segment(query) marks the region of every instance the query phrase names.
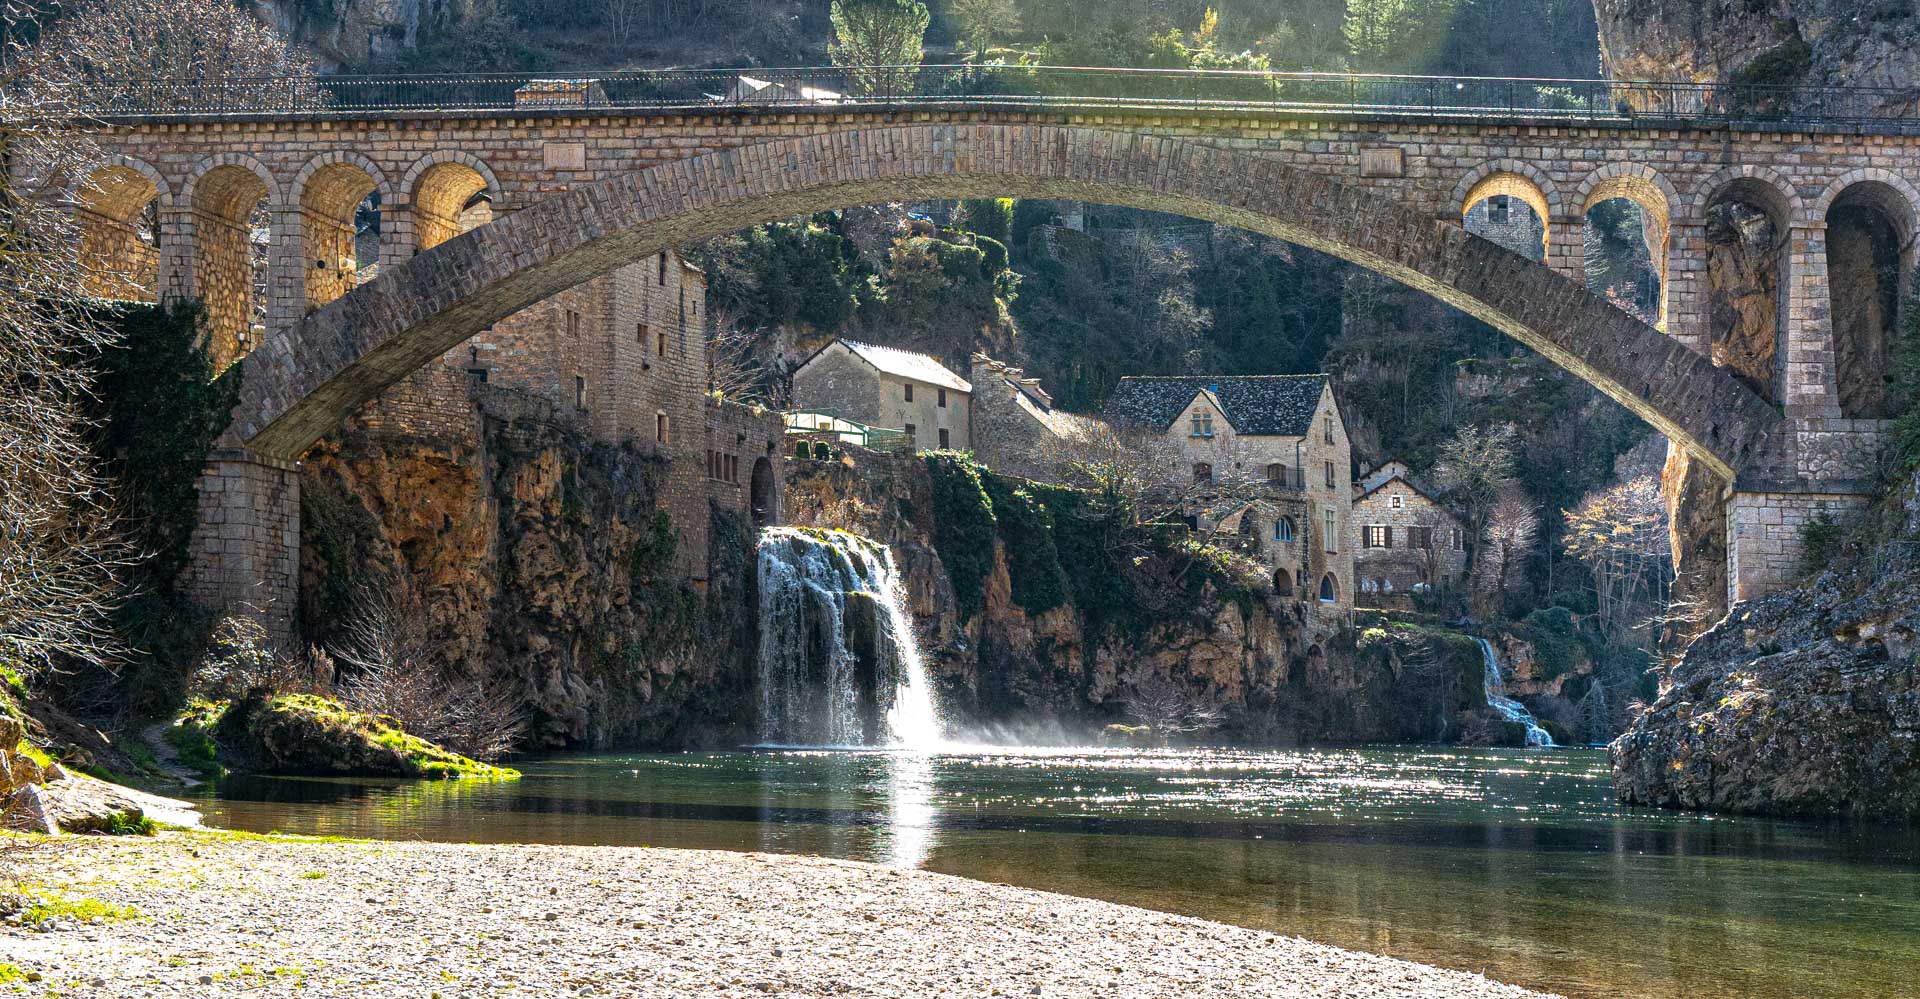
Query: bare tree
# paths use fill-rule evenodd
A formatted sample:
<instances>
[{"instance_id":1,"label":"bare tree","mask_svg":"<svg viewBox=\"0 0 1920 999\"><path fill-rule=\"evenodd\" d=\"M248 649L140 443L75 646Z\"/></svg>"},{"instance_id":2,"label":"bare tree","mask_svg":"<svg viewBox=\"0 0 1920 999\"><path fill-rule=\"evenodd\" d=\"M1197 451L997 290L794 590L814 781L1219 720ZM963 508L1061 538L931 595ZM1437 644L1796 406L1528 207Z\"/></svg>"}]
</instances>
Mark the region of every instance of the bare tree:
<instances>
[{"instance_id":1,"label":"bare tree","mask_svg":"<svg viewBox=\"0 0 1920 999\"><path fill-rule=\"evenodd\" d=\"M500 683L444 674L430 655L433 644L421 600L402 584L369 585L356 594L351 620L344 630L342 640L328 651L346 668L338 688L342 700L356 711L393 717L406 731L482 761L496 760L516 748L527 726L520 699Z\"/></svg>"},{"instance_id":2,"label":"bare tree","mask_svg":"<svg viewBox=\"0 0 1920 999\"><path fill-rule=\"evenodd\" d=\"M949 0L948 14L957 25L960 39L974 52L976 59L984 59L994 37L1016 32L1020 25L1020 12L1013 0Z\"/></svg>"},{"instance_id":3,"label":"bare tree","mask_svg":"<svg viewBox=\"0 0 1920 999\"><path fill-rule=\"evenodd\" d=\"M1485 427L1463 426L1442 446L1432 475L1443 499L1466 517L1469 560L1477 563L1479 552L1473 548L1484 540L1490 516L1496 504L1513 488L1517 449L1517 433L1512 423L1497 423Z\"/></svg>"},{"instance_id":4,"label":"bare tree","mask_svg":"<svg viewBox=\"0 0 1920 999\"><path fill-rule=\"evenodd\" d=\"M1160 671L1136 665L1127 676L1123 702L1130 717L1153 730L1156 742L1163 744L1175 736L1185 736L1219 727L1224 721L1224 712L1219 700L1206 692L1194 690Z\"/></svg>"},{"instance_id":5,"label":"bare tree","mask_svg":"<svg viewBox=\"0 0 1920 999\"><path fill-rule=\"evenodd\" d=\"M780 404L765 382L762 370L752 357L761 331L741 329L735 317L728 313L712 313L706 351L708 388L709 394L723 400L771 406Z\"/></svg>"},{"instance_id":6,"label":"bare tree","mask_svg":"<svg viewBox=\"0 0 1920 999\"><path fill-rule=\"evenodd\" d=\"M1566 526L1565 551L1588 566L1593 578L1597 615L1604 630L1616 639L1646 623L1664 608L1672 574L1667 510L1657 481L1647 475L1587 495L1576 509L1564 512Z\"/></svg>"},{"instance_id":7,"label":"bare tree","mask_svg":"<svg viewBox=\"0 0 1920 999\"><path fill-rule=\"evenodd\" d=\"M1495 503L1488 517L1483 546L1475 571L1476 587L1488 602L1497 603L1524 582L1520 570L1538 540L1539 518L1533 507L1517 489L1508 489Z\"/></svg>"},{"instance_id":8,"label":"bare tree","mask_svg":"<svg viewBox=\"0 0 1920 999\"><path fill-rule=\"evenodd\" d=\"M241 697L256 689L276 693L328 693L332 674L331 663L321 654L296 655L275 646L256 608L246 613L230 615L216 623L208 648L193 678L193 693L209 700L228 700Z\"/></svg>"},{"instance_id":9,"label":"bare tree","mask_svg":"<svg viewBox=\"0 0 1920 999\"><path fill-rule=\"evenodd\" d=\"M1161 498L1176 498L1183 486L1181 480L1182 452L1162 435L1129 423L1111 423L1088 419L1059 434L1042 438L1036 462L1064 483L1091 490L1111 504L1127 511L1133 523L1142 522L1179 505Z\"/></svg>"},{"instance_id":10,"label":"bare tree","mask_svg":"<svg viewBox=\"0 0 1920 999\"><path fill-rule=\"evenodd\" d=\"M135 556L115 529L115 517L89 442L90 429L85 416L92 375L82 360L112 343L113 334L88 307L86 276L80 261L80 228L66 204L67 177L83 176L100 155L84 135L71 128L71 100L85 95L44 87L45 58L21 44L42 12L29 6L0 7L0 91L32 98L0 102L0 143L7 164L0 176L0 358L0 659L33 672L64 660L103 664L120 653L107 619L118 598L121 574Z\"/></svg>"},{"instance_id":11,"label":"bare tree","mask_svg":"<svg viewBox=\"0 0 1920 999\"><path fill-rule=\"evenodd\" d=\"M74 93L90 107L153 109L180 106L204 106L215 98L237 106L248 101L307 102L318 95L312 64L286 39L232 0L82 0L70 5L47 4L40 18L47 28L34 56L41 65L34 100L47 92Z\"/></svg>"}]
</instances>

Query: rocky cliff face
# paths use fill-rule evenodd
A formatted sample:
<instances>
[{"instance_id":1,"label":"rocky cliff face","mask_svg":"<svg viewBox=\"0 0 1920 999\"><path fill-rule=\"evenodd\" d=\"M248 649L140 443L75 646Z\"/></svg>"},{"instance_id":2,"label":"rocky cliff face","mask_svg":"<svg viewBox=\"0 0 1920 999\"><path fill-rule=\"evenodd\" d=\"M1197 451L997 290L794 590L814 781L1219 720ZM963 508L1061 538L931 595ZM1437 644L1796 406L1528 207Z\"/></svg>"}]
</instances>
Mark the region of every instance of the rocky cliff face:
<instances>
[{"instance_id":1,"label":"rocky cliff face","mask_svg":"<svg viewBox=\"0 0 1920 999\"><path fill-rule=\"evenodd\" d=\"M1667 690L1611 747L1616 790L1624 801L1667 807L1789 815L1843 815L1910 820L1920 817L1920 622L1920 478L1878 510L1872 529L1802 587L1741 605L1687 649Z\"/></svg>"},{"instance_id":2,"label":"rocky cliff face","mask_svg":"<svg viewBox=\"0 0 1920 999\"><path fill-rule=\"evenodd\" d=\"M862 454L788 469L785 509L793 523L851 530L889 544L906 581L908 609L918 624L941 707L949 723L978 735L1026 740L1084 739L1104 725L1134 721L1125 704L1135 685L1169 685L1190 702L1218 704L1224 724L1210 737L1259 744L1427 740L1458 737L1468 717L1484 708L1477 646L1412 656L1384 645L1362 654L1352 633L1314 622L1299 603L1258 590L1197 581L1200 571L1147 551L1126 574L1132 604L1125 614L1083 605L1073 594L1042 612L1023 608L1031 570L1019 546L997 536L982 543L978 609L966 609L937 541L936 487L924 458Z\"/></svg>"},{"instance_id":3,"label":"rocky cliff face","mask_svg":"<svg viewBox=\"0 0 1920 999\"><path fill-rule=\"evenodd\" d=\"M359 593L397 582L444 670L505 681L526 702L534 748L699 744L739 736L752 652L752 584L747 533L733 516L713 512L714 539L707 594L702 595L674 569L675 531L662 506L664 462L629 449L605 446L552 423L479 416L476 434L423 433L356 423L307 455L303 484L302 619L306 640L325 645L352 616Z\"/></svg>"},{"instance_id":4,"label":"rocky cliff face","mask_svg":"<svg viewBox=\"0 0 1920 999\"><path fill-rule=\"evenodd\" d=\"M1911 103L1915 81L1920 78L1920 25L1911 0L1595 0L1604 65L1613 78L1895 88L1905 94L1889 94L1882 104Z\"/></svg>"}]
</instances>

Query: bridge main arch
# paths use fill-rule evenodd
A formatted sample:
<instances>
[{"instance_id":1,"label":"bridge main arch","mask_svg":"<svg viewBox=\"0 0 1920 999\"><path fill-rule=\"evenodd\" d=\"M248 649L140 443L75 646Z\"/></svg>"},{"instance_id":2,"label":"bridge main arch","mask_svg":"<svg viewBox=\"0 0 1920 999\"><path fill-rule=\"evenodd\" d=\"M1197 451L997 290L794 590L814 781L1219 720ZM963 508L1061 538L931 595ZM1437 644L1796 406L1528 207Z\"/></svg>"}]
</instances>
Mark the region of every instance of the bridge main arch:
<instances>
[{"instance_id":1,"label":"bridge main arch","mask_svg":"<svg viewBox=\"0 0 1920 999\"><path fill-rule=\"evenodd\" d=\"M422 252L290 327L250 356L234 428L249 447L272 458L293 459L385 388L492 323L565 289L670 246L791 216L880 200L1018 195L1102 202L1176 213L1256 231L1338 256L1433 295L1491 324L1606 392L1729 479L1780 421L1772 407L1683 346L1539 264L1355 187L1260 155L1150 134L1068 126L938 124L859 129L735 148L628 173L555 196Z\"/></svg>"},{"instance_id":2,"label":"bridge main arch","mask_svg":"<svg viewBox=\"0 0 1920 999\"><path fill-rule=\"evenodd\" d=\"M231 437L247 449L214 458L201 506L221 528L196 557L196 591L206 603L291 601L297 572L298 496L292 461L381 391L495 322L579 283L682 243L788 217L882 200L1014 196L1094 201L1174 213L1260 232L1349 260L1444 300L1500 329L1620 401L1728 481L1775 451L1782 419L1776 410L1709 361L1546 267L1368 190L1255 153L1166 136L1086 127L1019 124L910 124L862 128L733 148L622 174L535 203L416 254L272 337L247 358Z\"/></svg>"}]
</instances>

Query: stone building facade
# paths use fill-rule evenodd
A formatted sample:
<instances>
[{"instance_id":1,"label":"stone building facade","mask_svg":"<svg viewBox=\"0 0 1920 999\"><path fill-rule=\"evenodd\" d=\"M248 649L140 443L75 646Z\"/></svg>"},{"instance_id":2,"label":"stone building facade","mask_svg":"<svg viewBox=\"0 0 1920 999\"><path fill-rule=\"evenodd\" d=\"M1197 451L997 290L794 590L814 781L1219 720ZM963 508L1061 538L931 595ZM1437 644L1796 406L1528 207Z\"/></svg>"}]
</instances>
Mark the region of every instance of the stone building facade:
<instances>
[{"instance_id":1,"label":"stone building facade","mask_svg":"<svg viewBox=\"0 0 1920 999\"><path fill-rule=\"evenodd\" d=\"M1341 617L1354 606L1354 556L1350 541L1350 514L1353 494L1351 444L1327 375L1295 376L1130 377L1120 380L1109 403L1109 415L1116 425L1156 435L1180 455L1189 511L1197 527L1233 534L1272 567L1276 592L1295 596L1324 620Z\"/></svg>"},{"instance_id":2,"label":"stone building facade","mask_svg":"<svg viewBox=\"0 0 1920 999\"><path fill-rule=\"evenodd\" d=\"M1099 427L1100 420L1060 410L1037 378L1027 377L1023 370L978 352L971 357L969 379L973 390L969 399L971 423L970 435L976 460L1002 474L1044 481L1054 479L1059 471L1058 443Z\"/></svg>"},{"instance_id":3,"label":"stone building facade","mask_svg":"<svg viewBox=\"0 0 1920 999\"><path fill-rule=\"evenodd\" d=\"M795 409L825 412L869 426L905 431L915 448L967 450L973 446L969 425L972 385L929 355L838 338L828 343L795 370L792 376L792 402Z\"/></svg>"},{"instance_id":4,"label":"stone building facade","mask_svg":"<svg viewBox=\"0 0 1920 999\"><path fill-rule=\"evenodd\" d=\"M1357 603L1364 606L1399 606L1409 604L1415 594L1462 583L1468 571L1465 523L1418 483L1410 467L1397 460L1391 460L1362 475L1356 484L1351 517L1350 547L1354 553Z\"/></svg>"}]
</instances>

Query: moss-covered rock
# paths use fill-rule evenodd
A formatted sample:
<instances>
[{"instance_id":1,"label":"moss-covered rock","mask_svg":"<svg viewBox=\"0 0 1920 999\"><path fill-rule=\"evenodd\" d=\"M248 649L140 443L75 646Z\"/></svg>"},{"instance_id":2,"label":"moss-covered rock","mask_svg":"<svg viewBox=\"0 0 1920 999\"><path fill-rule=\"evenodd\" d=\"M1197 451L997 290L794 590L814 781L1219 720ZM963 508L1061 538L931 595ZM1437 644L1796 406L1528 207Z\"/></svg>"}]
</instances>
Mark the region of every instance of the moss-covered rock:
<instances>
[{"instance_id":1,"label":"moss-covered rock","mask_svg":"<svg viewBox=\"0 0 1920 999\"><path fill-rule=\"evenodd\" d=\"M339 702L314 695L255 695L237 702L223 712L213 730L230 763L260 772L325 775L389 776L494 779L515 779L519 772L466 758L402 730L392 718L351 711Z\"/></svg>"}]
</instances>

